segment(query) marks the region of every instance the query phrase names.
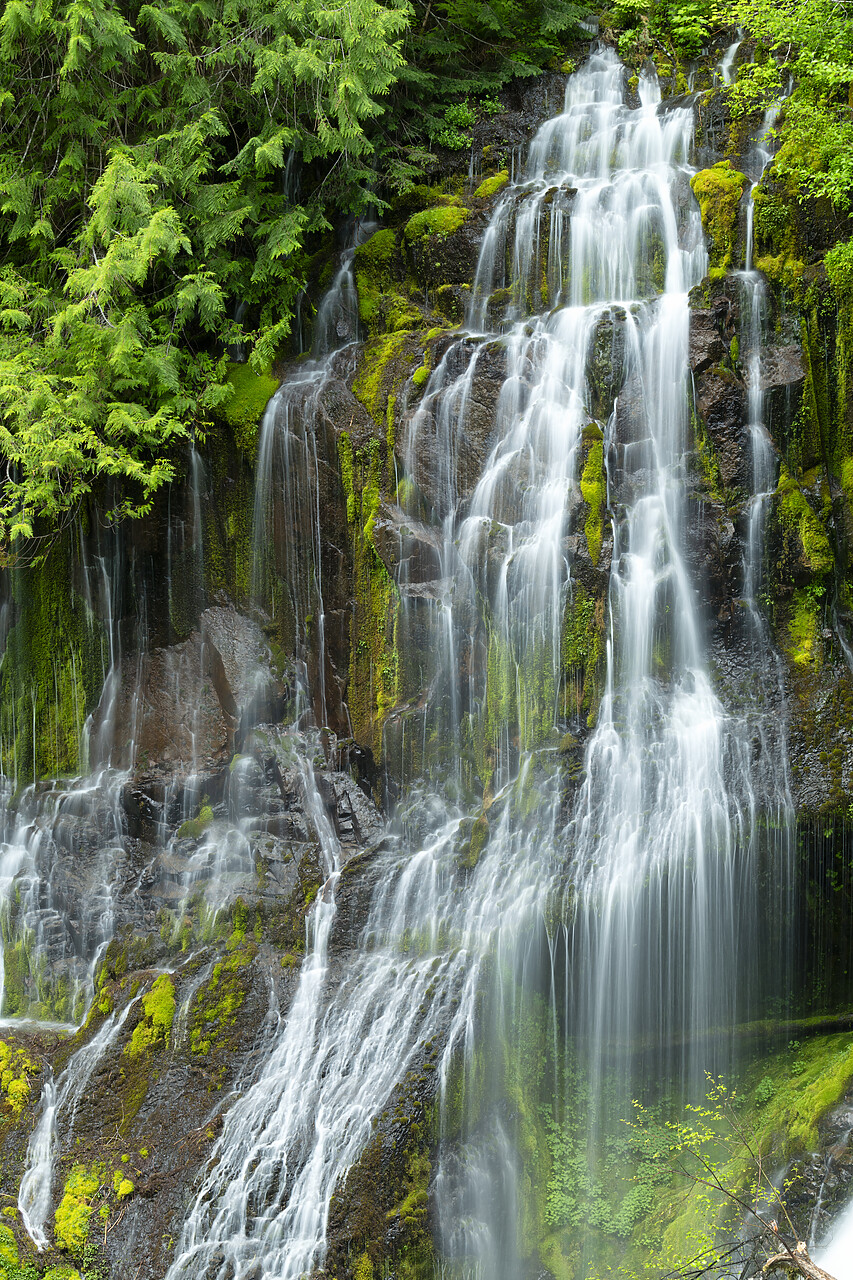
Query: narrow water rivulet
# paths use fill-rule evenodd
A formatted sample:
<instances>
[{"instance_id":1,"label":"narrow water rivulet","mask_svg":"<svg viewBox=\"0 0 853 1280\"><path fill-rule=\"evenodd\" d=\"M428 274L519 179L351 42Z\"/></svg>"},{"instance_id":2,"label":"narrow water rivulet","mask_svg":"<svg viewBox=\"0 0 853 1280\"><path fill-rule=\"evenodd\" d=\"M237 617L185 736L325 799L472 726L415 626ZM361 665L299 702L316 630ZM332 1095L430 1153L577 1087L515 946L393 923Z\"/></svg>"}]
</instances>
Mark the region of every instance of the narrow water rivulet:
<instances>
[{"instance_id":1,"label":"narrow water rivulet","mask_svg":"<svg viewBox=\"0 0 853 1280\"><path fill-rule=\"evenodd\" d=\"M354 947L332 956L341 862L337 837L315 801L327 877L311 917L308 954L273 1047L230 1109L175 1252L169 1280L294 1280L323 1264L332 1201L398 1083L433 1052L440 1142L430 1189L439 1252L450 1274L517 1278L528 1250L524 1209L531 1131L569 1134L574 1172L586 1191L558 1184L549 1214L590 1267L601 1261L594 1204L611 1128L655 1082L695 1097L707 1073L730 1069L738 1057L735 1028L762 1013L779 980L790 895L790 814L784 745L769 729L762 682L744 705L726 705L711 666L703 582L690 553L698 521L687 357L690 292L708 266L699 214L690 190L693 119L690 107L663 105L653 72L632 91L616 54L601 48L568 81L563 112L538 130L523 169L506 189L485 233L464 327L429 377L405 445L411 469L427 434L439 440L442 468L438 571L428 600L400 576L404 631L424 626L430 636L429 700L419 711L423 778L409 778L390 837L372 851L376 873L367 919ZM309 542L321 486L306 421L324 368L316 362L278 393L264 423L262 459L280 449L280 473L264 461L255 521L269 509L269 484L285 484ZM463 495L458 453L478 361L506 362L485 466ZM585 644L594 607L606 609L606 652L588 656L604 672L601 696L584 701L564 678L566 627ZM755 612L762 498L770 484L758 445L753 453L756 526L744 571L744 616ZM567 778L558 726L569 710L581 734L580 776ZM317 571L298 609L320 611L312 658L323 666L322 582ZM474 796L464 758L474 752L488 785ZM596 604L594 584L609 565L609 593ZM593 361L602 345L609 354L605 386ZM295 450L309 482L296 490ZM313 795L313 770L305 767L305 795Z\"/></svg>"}]
</instances>

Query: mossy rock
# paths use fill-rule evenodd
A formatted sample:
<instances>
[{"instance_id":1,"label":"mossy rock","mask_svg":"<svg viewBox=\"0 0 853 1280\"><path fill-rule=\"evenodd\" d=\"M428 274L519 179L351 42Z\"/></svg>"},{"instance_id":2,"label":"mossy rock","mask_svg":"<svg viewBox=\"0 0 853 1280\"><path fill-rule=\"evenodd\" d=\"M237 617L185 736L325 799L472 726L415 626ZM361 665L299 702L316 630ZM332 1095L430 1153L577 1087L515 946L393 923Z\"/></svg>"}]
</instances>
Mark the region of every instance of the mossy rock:
<instances>
[{"instance_id":1,"label":"mossy rock","mask_svg":"<svg viewBox=\"0 0 853 1280\"><path fill-rule=\"evenodd\" d=\"M249 459L254 461L257 451L259 424L268 403L280 384L270 371L256 372L249 363L241 364L231 362L228 367L227 379L232 388L232 395L221 407L218 412L230 428L237 447Z\"/></svg>"},{"instance_id":2,"label":"mossy rock","mask_svg":"<svg viewBox=\"0 0 853 1280\"><path fill-rule=\"evenodd\" d=\"M712 278L721 276L732 267L737 237L739 205L748 180L744 174L734 169L729 160L722 160L709 169L701 170L691 178L691 187L699 203L703 227L709 239L710 274Z\"/></svg>"},{"instance_id":3,"label":"mossy rock","mask_svg":"<svg viewBox=\"0 0 853 1280\"><path fill-rule=\"evenodd\" d=\"M416 327L421 323L421 312L408 296L410 285L406 280L397 246L397 234L393 228L382 228L355 251L354 268L359 304L360 319L370 332L395 332Z\"/></svg>"},{"instance_id":4,"label":"mossy rock","mask_svg":"<svg viewBox=\"0 0 853 1280\"><path fill-rule=\"evenodd\" d=\"M104 1167L97 1163L88 1167L79 1163L72 1167L64 1185L62 1198L56 1210L54 1234L57 1245L75 1256L81 1255L89 1237L89 1222L94 1209L93 1202L101 1187L104 1176Z\"/></svg>"},{"instance_id":5,"label":"mossy rock","mask_svg":"<svg viewBox=\"0 0 853 1280\"><path fill-rule=\"evenodd\" d=\"M134 1029L126 1051L127 1057L136 1058L155 1049L161 1049L168 1046L176 1005L173 980L169 975L163 974L157 979L152 988L142 999L143 1016Z\"/></svg>"},{"instance_id":6,"label":"mossy rock","mask_svg":"<svg viewBox=\"0 0 853 1280\"><path fill-rule=\"evenodd\" d=\"M482 199L488 199L499 193L509 183L509 171L503 170L483 180L474 192L475 198Z\"/></svg>"},{"instance_id":7,"label":"mossy rock","mask_svg":"<svg viewBox=\"0 0 853 1280\"><path fill-rule=\"evenodd\" d=\"M457 204L448 204L430 207L415 214L406 223L403 234L406 241L410 244L438 237L445 238L458 230L468 218L469 210Z\"/></svg>"}]
</instances>

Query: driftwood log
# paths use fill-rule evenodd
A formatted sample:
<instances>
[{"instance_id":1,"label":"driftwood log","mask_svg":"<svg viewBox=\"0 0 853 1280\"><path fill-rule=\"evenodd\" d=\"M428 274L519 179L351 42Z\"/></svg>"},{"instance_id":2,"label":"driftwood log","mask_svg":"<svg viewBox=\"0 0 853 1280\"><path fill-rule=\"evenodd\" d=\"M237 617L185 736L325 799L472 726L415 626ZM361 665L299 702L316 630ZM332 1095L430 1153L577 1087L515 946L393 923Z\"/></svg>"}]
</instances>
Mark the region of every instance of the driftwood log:
<instances>
[{"instance_id":1,"label":"driftwood log","mask_svg":"<svg viewBox=\"0 0 853 1280\"><path fill-rule=\"evenodd\" d=\"M799 1241L793 1249L778 1253L768 1258L762 1269L764 1274L770 1274L775 1271L786 1271L790 1275L801 1275L807 1280L836 1280L833 1276L813 1262L809 1256L805 1242Z\"/></svg>"}]
</instances>

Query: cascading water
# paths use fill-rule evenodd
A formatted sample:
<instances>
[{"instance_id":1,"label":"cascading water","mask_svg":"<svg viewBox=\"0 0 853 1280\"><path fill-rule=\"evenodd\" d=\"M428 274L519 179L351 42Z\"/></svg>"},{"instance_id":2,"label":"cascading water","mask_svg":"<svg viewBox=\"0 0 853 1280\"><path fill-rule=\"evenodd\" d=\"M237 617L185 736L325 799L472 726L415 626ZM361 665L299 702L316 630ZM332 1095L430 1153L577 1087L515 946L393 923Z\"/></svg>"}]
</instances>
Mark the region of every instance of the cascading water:
<instances>
[{"instance_id":1,"label":"cascading water","mask_svg":"<svg viewBox=\"0 0 853 1280\"><path fill-rule=\"evenodd\" d=\"M269 584L277 577L285 584L286 598L277 603L290 620L299 671L297 675L297 695L303 699L307 689L316 689L316 705L308 709L319 726L327 723L325 608L323 602L323 555L321 525L324 487L328 484L322 459L330 455L317 438L327 420L321 406L322 393L341 351L358 337L358 305L352 267L355 246L369 234L370 224L358 223L350 246L343 252L333 283L319 307L311 356L285 381L269 402L260 427L254 519L255 535L253 586L255 598L269 597ZM306 709L299 705L297 715Z\"/></svg>"},{"instance_id":2,"label":"cascading water","mask_svg":"<svg viewBox=\"0 0 853 1280\"><path fill-rule=\"evenodd\" d=\"M42 1113L28 1145L26 1170L20 1184L18 1205L26 1230L40 1251L49 1246L45 1225L51 1206L53 1173L59 1149L58 1127L60 1119L70 1128L82 1096L100 1060L117 1038L136 1000L129 1002L120 1014L111 1014L93 1038L77 1051L58 1080L48 1079L43 1090Z\"/></svg>"},{"instance_id":3,"label":"cascading water","mask_svg":"<svg viewBox=\"0 0 853 1280\"><path fill-rule=\"evenodd\" d=\"M706 267L699 219L688 190L692 113L663 107L654 77L641 78L639 107L627 106L624 70L613 52L600 49L568 83L564 112L539 130L523 173L508 187L484 238L466 325L430 377L406 441L411 471L426 439L438 441L436 575L426 589L400 580L404 611L426 610L433 661L420 741L447 743L440 795L417 781L400 807L398 839L374 853L376 883L365 928L337 986L327 980L340 852L328 827L322 843L329 878L313 914L313 940L291 1009L267 1060L229 1112L169 1272L169 1280L295 1280L323 1262L332 1196L371 1136L372 1122L410 1067L437 1051L440 1155L432 1183L440 1254L453 1273L514 1278L522 1266L522 1095L542 1092L541 1068L529 1050L532 1028L546 1026L557 1088L557 1062L570 1053L593 1083L617 1060L616 1119L627 1113L643 1072L691 1087L735 1057L728 1029L760 1006L777 953L767 927L785 883L785 791L772 750L754 762L755 718L725 709L711 681L695 576L684 550L689 530L688 293ZM604 502L614 514L606 677L580 789L568 802L557 751L563 694L561 635L566 614L589 597L579 575L578 525L583 517L590 569L598 570ZM274 398L265 419L257 519L261 530L276 487L290 488L289 449L311 462L310 425L323 362ZM477 365L499 351L507 367L481 475L467 482L461 450ZM603 332L619 355L619 375L594 414L589 352ZM312 530L319 487L316 469L296 507ZM473 798L464 753L475 753L488 780L480 801ZM587 1158L597 1158L600 1098L591 1096ZM758 830L767 811L782 835L767 847ZM763 859L770 898L759 908L754 881ZM271 454L281 448L281 479L272 482ZM549 1124L564 1124L559 1096ZM317 571L310 603L323 599Z\"/></svg>"}]
</instances>

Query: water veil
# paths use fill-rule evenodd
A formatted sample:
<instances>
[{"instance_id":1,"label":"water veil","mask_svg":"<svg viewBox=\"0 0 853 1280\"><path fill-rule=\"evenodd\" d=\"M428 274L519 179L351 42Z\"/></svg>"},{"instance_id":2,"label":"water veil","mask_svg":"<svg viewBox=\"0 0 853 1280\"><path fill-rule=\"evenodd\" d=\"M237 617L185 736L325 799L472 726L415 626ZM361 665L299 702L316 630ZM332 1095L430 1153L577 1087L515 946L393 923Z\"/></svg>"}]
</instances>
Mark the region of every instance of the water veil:
<instances>
[{"instance_id":1,"label":"water veil","mask_svg":"<svg viewBox=\"0 0 853 1280\"><path fill-rule=\"evenodd\" d=\"M324 1265L332 1202L399 1081L429 1058L439 1145L429 1181L433 1233L446 1275L511 1280L543 1264L557 1274L560 1253L574 1267L610 1264L640 1210L621 1181L613 1129L645 1091L702 1092L705 1072L729 1070L737 1058L737 1027L761 1013L779 978L790 871L790 811L783 754L772 745L761 695L727 706L714 681L700 567L690 550L699 519L688 369L689 293L708 267L699 214L689 188L693 122L690 107L663 105L653 72L631 90L616 54L601 47L568 82L563 111L539 130L519 177L508 185L485 234L464 328L431 375L405 441L412 473L426 432L439 439L444 462L434 583L427 598L401 578L402 636L427 629L429 699L420 712L418 758L389 837L371 853L367 921L354 946L334 952L341 850L327 824L322 844L329 878L318 900L298 989L268 1056L229 1111L167 1276L172 1280L294 1280ZM464 487L460 451L478 362L501 359L505 372L483 471ZM313 457L304 411L294 429L294 390L285 388L270 405L261 451L279 449L287 485L289 449ZM566 635L583 655L589 677L582 692L573 684ZM314 364L304 376L309 402L323 371ZM592 651L595 611L604 619L604 644ZM294 500L312 530L316 515L304 494ZM260 489L256 517L263 521L269 490Z\"/></svg>"}]
</instances>

